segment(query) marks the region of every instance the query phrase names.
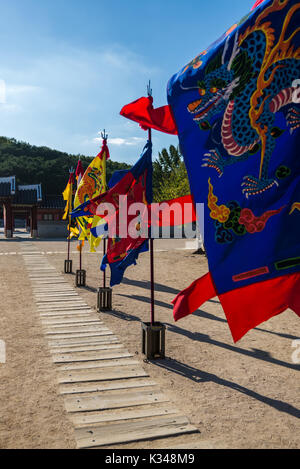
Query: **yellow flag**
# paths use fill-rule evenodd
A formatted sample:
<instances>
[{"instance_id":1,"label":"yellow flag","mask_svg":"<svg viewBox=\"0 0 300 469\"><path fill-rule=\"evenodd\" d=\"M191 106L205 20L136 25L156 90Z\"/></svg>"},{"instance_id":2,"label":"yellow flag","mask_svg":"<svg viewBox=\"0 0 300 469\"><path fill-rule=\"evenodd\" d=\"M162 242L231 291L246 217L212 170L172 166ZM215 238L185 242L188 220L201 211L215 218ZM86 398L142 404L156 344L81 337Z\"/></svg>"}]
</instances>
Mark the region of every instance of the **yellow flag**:
<instances>
[{"instance_id":1,"label":"yellow flag","mask_svg":"<svg viewBox=\"0 0 300 469\"><path fill-rule=\"evenodd\" d=\"M98 155L94 158L81 179L76 192L74 202L74 208L106 191L106 161L109 157L109 152L106 143L106 139L103 139L102 149ZM78 222L82 230L78 239L81 240L88 239L91 248L91 252L94 252L95 243L90 231L93 225L93 217L90 217L79 217Z\"/></svg>"},{"instance_id":2,"label":"yellow flag","mask_svg":"<svg viewBox=\"0 0 300 469\"><path fill-rule=\"evenodd\" d=\"M65 210L64 214L62 218L64 221L67 217L69 213L70 216L72 209L72 201L73 185L74 179L73 172L71 172L70 175L68 183L62 195L63 195L63 197L66 202Z\"/></svg>"}]
</instances>

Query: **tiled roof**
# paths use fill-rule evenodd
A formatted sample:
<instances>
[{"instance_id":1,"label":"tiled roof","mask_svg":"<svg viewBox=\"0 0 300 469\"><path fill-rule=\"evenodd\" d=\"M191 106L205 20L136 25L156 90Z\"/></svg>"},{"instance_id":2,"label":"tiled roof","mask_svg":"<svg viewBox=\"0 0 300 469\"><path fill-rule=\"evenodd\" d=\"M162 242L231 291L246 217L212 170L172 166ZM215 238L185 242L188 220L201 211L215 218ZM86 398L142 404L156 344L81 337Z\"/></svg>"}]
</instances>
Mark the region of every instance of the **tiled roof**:
<instances>
[{"instance_id":1,"label":"tiled roof","mask_svg":"<svg viewBox=\"0 0 300 469\"><path fill-rule=\"evenodd\" d=\"M8 182L0 182L0 197L4 197L12 195L11 194L11 184Z\"/></svg>"},{"instance_id":2,"label":"tiled roof","mask_svg":"<svg viewBox=\"0 0 300 469\"><path fill-rule=\"evenodd\" d=\"M35 189L27 190L21 190L19 189L12 199L12 204L24 205L28 205L37 204L37 192Z\"/></svg>"},{"instance_id":3,"label":"tiled roof","mask_svg":"<svg viewBox=\"0 0 300 469\"><path fill-rule=\"evenodd\" d=\"M39 204L39 208L58 209L64 209L66 203L63 198L62 195L45 195L43 198L42 202Z\"/></svg>"}]
</instances>

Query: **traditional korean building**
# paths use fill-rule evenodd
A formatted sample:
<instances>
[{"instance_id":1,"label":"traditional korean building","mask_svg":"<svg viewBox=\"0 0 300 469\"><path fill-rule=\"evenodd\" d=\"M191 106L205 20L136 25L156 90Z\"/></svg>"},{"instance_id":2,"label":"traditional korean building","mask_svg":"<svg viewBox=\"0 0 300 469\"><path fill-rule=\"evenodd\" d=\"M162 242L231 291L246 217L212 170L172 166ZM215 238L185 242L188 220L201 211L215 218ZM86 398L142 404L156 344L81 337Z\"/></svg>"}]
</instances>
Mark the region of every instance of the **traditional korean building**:
<instances>
[{"instance_id":1,"label":"traditional korean building","mask_svg":"<svg viewBox=\"0 0 300 469\"><path fill-rule=\"evenodd\" d=\"M56 237L65 236L67 232L66 222L62 220L65 204L62 195L43 195L41 184L27 185L20 185L16 186L16 179L14 175L10 177L0 177L0 207L3 206L3 213L4 235L7 238L12 238L15 226L15 219L24 220L24 226L33 238L38 237Z\"/></svg>"}]
</instances>

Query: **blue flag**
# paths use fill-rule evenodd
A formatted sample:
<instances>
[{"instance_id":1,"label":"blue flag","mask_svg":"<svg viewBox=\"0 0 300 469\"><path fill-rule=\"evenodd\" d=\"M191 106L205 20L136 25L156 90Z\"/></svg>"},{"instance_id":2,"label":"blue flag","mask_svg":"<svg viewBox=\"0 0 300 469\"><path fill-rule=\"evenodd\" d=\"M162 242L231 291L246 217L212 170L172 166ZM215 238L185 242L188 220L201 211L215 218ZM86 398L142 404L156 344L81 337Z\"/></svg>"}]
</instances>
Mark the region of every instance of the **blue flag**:
<instances>
[{"instance_id":1,"label":"blue flag","mask_svg":"<svg viewBox=\"0 0 300 469\"><path fill-rule=\"evenodd\" d=\"M181 150L184 156L194 201L205 205L205 246L208 258L211 296L219 295L235 339L239 338L252 327L289 307L300 313L299 289L300 251L300 112L298 87L300 83L300 3L295 0L268 0L263 3L175 75L168 84L168 100L176 122ZM183 300L184 295L175 300L175 319L192 312ZM256 284L260 297L253 304L253 289L246 288ZM272 300L272 291L282 288L282 294ZM204 299L199 292L198 308Z\"/></svg>"}]
</instances>

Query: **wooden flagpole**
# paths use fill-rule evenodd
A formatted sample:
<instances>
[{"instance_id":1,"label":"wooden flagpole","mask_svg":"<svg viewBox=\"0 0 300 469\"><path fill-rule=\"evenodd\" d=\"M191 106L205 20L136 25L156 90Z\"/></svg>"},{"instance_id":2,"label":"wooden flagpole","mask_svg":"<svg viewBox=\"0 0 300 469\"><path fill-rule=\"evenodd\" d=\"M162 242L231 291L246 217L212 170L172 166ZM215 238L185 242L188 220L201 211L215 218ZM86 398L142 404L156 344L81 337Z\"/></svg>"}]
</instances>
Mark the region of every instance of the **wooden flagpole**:
<instances>
[{"instance_id":1,"label":"wooden flagpole","mask_svg":"<svg viewBox=\"0 0 300 469\"><path fill-rule=\"evenodd\" d=\"M110 287L106 287L106 272L105 268L102 272L103 287L98 287L97 302L97 312L106 311L112 311L112 290ZM105 158L103 162L104 186L104 190L107 191L106 176L106 162L107 154L104 155ZM103 258L106 254L106 239L104 236L103 241ZM101 134L102 139L106 141L109 135L104 130Z\"/></svg>"},{"instance_id":2,"label":"wooden flagpole","mask_svg":"<svg viewBox=\"0 0 300 469\"><path fill-rule=\"evenodd\" d=\"M71 230L71 207L69 206L68 218L69 222L68 227L68 245L67 256L68 262L70 259L70 248ZM71 200L72 202L73 184L73 183L71 183ZM69 171L69 175L73 172L73 168L72 167Z\"/></svg>"},{"instance_id":3,"label":"wooden flagpole","mask_svg":"<svg viewBox=\"0 0 300 469\"><path fill-rule=\"evenodd\" d=\"M64 265L64 272L67 273L72 273L72 262L70 259L70 250L71 230L71 215L72 207L73 187L73 182L71 182L71 204L69 204L68 211L68 222L69 220L68 227L67 250L67 260L65 260ZM70 167L69 172L69 180L71 174L74 173L74 169Z\"/></svg>"},{"instance_id":4,"label":"wooden flagpole","mask_svg":"<svg viewBox=\"0 0 300 469\"><path fill-rule=\"evenodd\" d=\"M105 160L103 161L103 165L104 179L105 185L104 190L106 191L107 186L106 181L106 159L107 155L105 153ZM106 288L106 269L104 269L103 272L103 288ZM107 140L108 136L109 135L105 132L105 128L102 133L101 131L101 136L103 140ZM107 255L106 254L106 238L104 238L103 241L103 256Z\"/></svg>"},{"instance_id":5,"label":"wooden flagpole","mask_svg":"<svg viewBox=\"0 0 300 469\"><path fill-rule=\"evenodd\" d=\"M155 301L154 296L155 292L154 273L154 239L152 238L152 234L150 231L150 283L151 305L151 319L150 323L141 322L142 330L142 353L144 353L148 359L165 358L165 325L159 322L155 321ZM149 82L147 88L148 98L152 97L152 90ZM148 128L148 138L149 142L152 142L151 128Z\"/></svg>"},{"instance_id":6,"label":"wooden flagpole","mask_svg":"<svg viewBox=\"0 0 300 469\"><path fill-rule=\"evenodd\" d=\"M151 295L151 324L152 326L155 322L155 308L154 289L155 291L154 282L154 241L151 235L150 240L150 273ZM147 91L148 97L152 96L152 92L151 85L150 80L147 86ZM152 135L151 128L149 128L148 131L148 138L149 142L152 142Z\"/></svg>"}]
</instances>

